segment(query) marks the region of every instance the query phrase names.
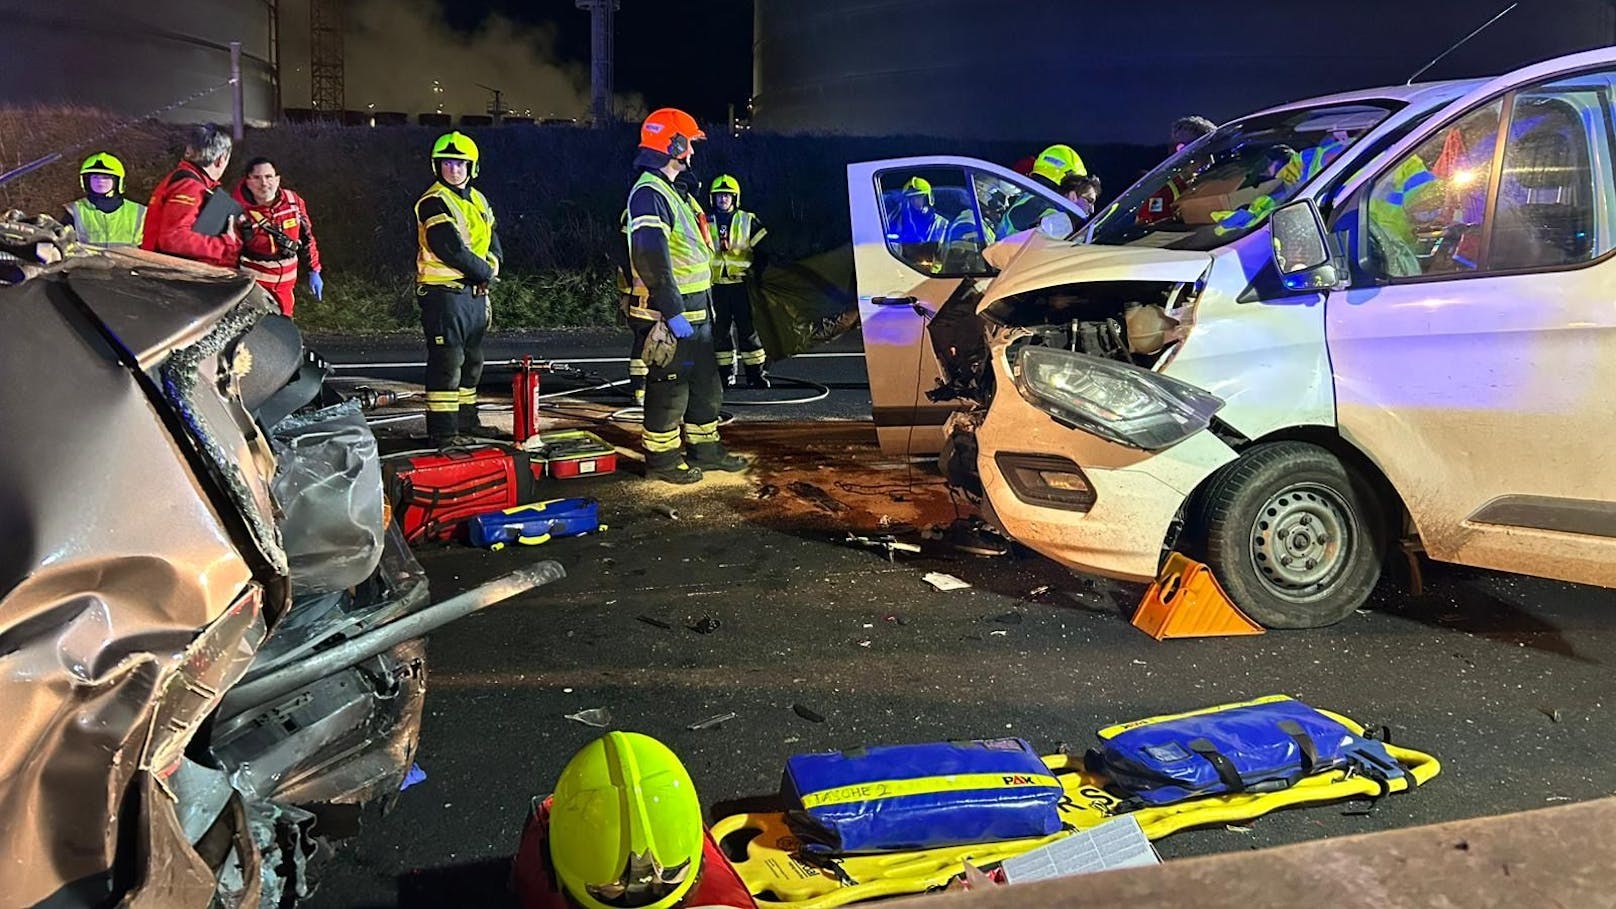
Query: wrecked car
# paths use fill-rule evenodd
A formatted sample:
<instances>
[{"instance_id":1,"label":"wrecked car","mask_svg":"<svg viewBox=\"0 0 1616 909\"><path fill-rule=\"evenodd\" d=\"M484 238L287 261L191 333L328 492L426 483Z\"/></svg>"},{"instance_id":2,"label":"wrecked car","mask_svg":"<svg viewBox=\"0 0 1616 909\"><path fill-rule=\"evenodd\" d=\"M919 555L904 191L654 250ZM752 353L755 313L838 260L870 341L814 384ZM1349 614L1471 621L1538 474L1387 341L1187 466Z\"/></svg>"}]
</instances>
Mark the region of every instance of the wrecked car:
<instances>
[{"instance_id":1,"label":"wrecked car","mask_svg":"<svg viewBox=\"0 0 1616 909\"><path fill-rule=\"evenodd\" d=\"M992 164L948 157L857 163L848 172L866 350L884 449L914 452L942 449L944 471L1011 537L1074 569L1134 581L1153 579L1168 551L1185 550L1206 561L1236 604L1268 627L1308 627L1334 623L1364 605L1396 546L1449 562L1616 587L1616 467L1596 441L1616 412L1606 381L1616 370L1616 313L1608 298L1616 243L1616 51L1599 50L1543 62L1497 78L1365 90L1290 104L1236 120L1173 156L1124 193L1079 235L1061 217L940 269L885 237L883 193L922 170L935 185L971 187L1012 177Z\"/></svg>"},{"instance_id":2,"label":"wrecked car","mask_svg":"<svg viewBox=\"0 0 1616 909\"><path fill-rule=\"evenodd\" d=\"M425 688L425 633L449 618L559 576L559 566L546 562L443 603L430 604L426 577L387 515L376 443L358 406L325 386L326 367L250 278L141 251L91 252L53 221L10 213L0 219L0 404L6 419L0 451L0 517L8 537L0 570L0 703L9 730L0 755L0 905L284 906L309 893L316 821L397 794L414 756Z\"/></svg>"}]
</instances>

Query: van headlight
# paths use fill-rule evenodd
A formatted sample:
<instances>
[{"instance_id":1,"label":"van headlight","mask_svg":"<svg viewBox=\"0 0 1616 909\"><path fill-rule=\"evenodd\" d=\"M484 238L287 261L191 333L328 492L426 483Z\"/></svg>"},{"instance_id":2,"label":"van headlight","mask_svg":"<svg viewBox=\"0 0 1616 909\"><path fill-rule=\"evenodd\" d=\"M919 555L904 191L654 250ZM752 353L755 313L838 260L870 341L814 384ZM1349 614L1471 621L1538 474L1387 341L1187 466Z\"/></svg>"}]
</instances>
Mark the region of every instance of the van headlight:
<instances>
[{"instance_id":1,"label":"van headlight","mask_svg":"<svg viewBox=\"0 0 1616 909\"><path fill-rule=\"evenodd\" d=\"M1062 423L1131 447L1147 450L1164 449L1207 427L1215 413L1224 405L1223 400L1186 383L1125 363L1049 347L1030 345L1022 347L1017 355L1015 382L1023 398Z\"/></svg>"}]
</instances>

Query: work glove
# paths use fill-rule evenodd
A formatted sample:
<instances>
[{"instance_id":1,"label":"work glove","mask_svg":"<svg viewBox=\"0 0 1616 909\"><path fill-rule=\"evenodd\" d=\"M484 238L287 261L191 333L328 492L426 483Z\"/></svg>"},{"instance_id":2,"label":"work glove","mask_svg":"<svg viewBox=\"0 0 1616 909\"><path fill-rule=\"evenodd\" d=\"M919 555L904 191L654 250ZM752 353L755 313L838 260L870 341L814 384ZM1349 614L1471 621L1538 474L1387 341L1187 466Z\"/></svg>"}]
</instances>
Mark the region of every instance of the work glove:
<instances>
[{"instance_id":1,"label":"work glove","mask_svg":"<svg viewBox=\"0 0 1616 909\"><path fill-rule=\"evenodd\" d=\"M673 317L667 320L668 327L677 339L687 339L693 336L694 332L694 327L684 315L680 314Z\"/></svg>"},{"instance_id":2,"label":"work glove","mask_svg":"<svg viewBox=\"0 0 1616 909\"><path fill-rule=\"evenodd\" d=\"M311 271L309 274L309 286L312 293L317 300L323 301L323 279L320 271Z\"/></svg>"}]
</instances>

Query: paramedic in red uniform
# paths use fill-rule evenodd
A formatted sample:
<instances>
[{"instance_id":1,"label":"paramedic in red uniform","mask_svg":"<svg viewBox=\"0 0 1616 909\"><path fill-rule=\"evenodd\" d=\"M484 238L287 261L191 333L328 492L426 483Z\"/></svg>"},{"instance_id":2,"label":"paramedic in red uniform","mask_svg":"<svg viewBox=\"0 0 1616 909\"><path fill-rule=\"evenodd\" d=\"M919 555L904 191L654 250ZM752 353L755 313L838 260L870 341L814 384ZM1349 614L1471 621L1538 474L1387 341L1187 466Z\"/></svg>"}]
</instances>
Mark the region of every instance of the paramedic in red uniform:
<instances>
[{"instance_id":1,"label":"paramedic in red uniform","mask_svg":"<svg viewBox=\"0 0 1616 909\"><path fill-rule=\"evenodd\" d=\"M213 123L194 127L188 140L183 159L175 169L158 183L150 201L142 235L141 248L234 270L238 267L242 244L233 221L221 236L210 236L198 233L192 229L206 201L219 187L219 180L228 165L232 147L230 135Z\"/></svg>"},{"instance_id":2,"label":"paramedic in red uniform","mask_svg":"<svg viewBox=\"0 0 1616 909\"><path fill-rule=\"evenodd\" d=\"M293 191L281 188L281 178L275 165L269 158L257 157L248 162L246 175L235 191L235 197L245 210L248 226L240 264L278 303L283 314L293 316L294 302L293 291L297 282L300 259L308 261L309 289L317 300L323 299L323 281L318 247L305 201Z\"/></svg>"}]
</instances>

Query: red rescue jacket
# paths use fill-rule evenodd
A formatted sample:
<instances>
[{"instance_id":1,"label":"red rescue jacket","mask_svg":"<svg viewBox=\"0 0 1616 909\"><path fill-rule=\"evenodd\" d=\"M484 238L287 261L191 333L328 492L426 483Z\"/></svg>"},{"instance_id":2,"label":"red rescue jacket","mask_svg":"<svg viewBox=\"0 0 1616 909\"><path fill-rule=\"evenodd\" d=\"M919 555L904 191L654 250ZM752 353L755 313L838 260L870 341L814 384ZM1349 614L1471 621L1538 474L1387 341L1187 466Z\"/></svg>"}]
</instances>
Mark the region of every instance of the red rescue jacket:
<instances>
[{"instance_id":1,"label":"red rescue jacket","mask_svg":"<svg viewBox=\"0 0 1616 909\"><path fill-rule=\"evenodd\" d=\"M219 184L191 162L181 162L169 175L159 182L151 198L144 226L141 245L143 249L172 255L230 269L237 267L241 249L240 240L231 232L215 237L196 233L192 228L208 195L219 188Z\"/></svg>"},{"instance_id":2,"label":"red rescue jacket","mask_svg":"<svg viewBox=\"0 0 1616 909\"><path fill-rule=\"evenodd\" d=\"M577 909L577 905L562 893L549 864L548 831L551 800L547 798L535 806L524 829L519 849L513 861L511 882L523 909ZM708 832L704 837L702 865L696 886L687 894L682 904L683 909L757 909L757 904L735 870Z\"/></svg>"},{"instance_id":3,"label":"red rescue jacket","mask_svg":"<svg viewBox=\"0 0 1616 909\"><path fill-rule=\"evenodd\" d=\"M236 187L233 194L255 227L242 249L240 265L257 279L260 284L274 292L280 285L295 284L298 276L299 255L286 249L282 241L258 226L265 225L278 231L294 242L301 240L309 271L321 271L320 256L305 201L292 190L282 189L275 200L267 204L259 204L253 201L243 182Z\"/></svg>"}]
</instances>

